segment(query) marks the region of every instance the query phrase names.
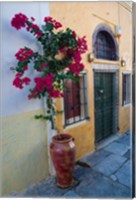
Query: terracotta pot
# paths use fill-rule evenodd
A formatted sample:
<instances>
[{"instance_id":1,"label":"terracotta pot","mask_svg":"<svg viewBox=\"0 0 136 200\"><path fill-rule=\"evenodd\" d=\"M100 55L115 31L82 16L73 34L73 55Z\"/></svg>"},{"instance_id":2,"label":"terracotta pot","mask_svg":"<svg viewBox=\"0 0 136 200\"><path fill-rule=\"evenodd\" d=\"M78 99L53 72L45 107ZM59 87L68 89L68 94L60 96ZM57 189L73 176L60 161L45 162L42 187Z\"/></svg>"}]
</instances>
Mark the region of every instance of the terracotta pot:
<instances>
[{"instance_id":1,"label":"terracotta pot","mask_svg":"<svg viewBox=\"0 0 136 200\"><path fill-rule=\"evenodd\" d=\"M62 134L58 135L54 136L53 135L52 142L50 145L50 152L51 156L54 166L56 173L56 180L57 186L58 186L62 188L70 187L72 184L73 179L73 175L75 160L76 151L75 148L75 144L74 144L72 136L67 134Z\"/></svg>"}]
</instances>

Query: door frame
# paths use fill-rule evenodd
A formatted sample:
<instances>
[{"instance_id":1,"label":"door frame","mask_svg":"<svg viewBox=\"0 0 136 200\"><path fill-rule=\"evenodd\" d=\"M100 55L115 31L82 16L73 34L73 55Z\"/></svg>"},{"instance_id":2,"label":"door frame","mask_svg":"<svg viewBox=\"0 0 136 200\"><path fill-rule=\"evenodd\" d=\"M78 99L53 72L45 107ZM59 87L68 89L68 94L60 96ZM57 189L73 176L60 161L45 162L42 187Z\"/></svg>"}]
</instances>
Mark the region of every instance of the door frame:
<instances>
[{"instance_id":1,"label":"door frame","mask_svg":"<svg viewBox=\"0 0 136 200\"><path fill-rule=\"evenodd\" d=\"M100 73L113 73L113 98L114 96L113 101L113 107L114 105L113 112L113 134L116 134L118 131L118 126L119 122L118 121L119 117L118 119L119 111L119 65L117 64L93 64L93 81L95 81L94 76L95 78L95 73L99 72ZM94 111L95 109L95 83L94 85ZM94 113L94 128L95 126L95 111ZM96 140L96 130L95 133L95 144L97 143Z\"/></svg>"}]
</instances>

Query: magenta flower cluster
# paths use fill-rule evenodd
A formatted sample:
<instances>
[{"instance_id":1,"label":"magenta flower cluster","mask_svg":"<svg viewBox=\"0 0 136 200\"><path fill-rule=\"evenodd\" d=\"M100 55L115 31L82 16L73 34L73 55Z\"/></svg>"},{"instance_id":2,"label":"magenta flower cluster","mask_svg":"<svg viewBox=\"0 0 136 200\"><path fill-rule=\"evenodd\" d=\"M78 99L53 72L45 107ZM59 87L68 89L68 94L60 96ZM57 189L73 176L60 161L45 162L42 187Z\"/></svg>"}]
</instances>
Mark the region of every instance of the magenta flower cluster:
<instances>
[{"instance_id":1,"label":"magenta flower cluster","mask_svg":"<svg viewBox=\"0 0 136 200\"><path fill-rule=\"evenodd\" d=\"M45 17L43 21L45 22L41 29L35 22L34 16L29 19L25 14L19 13L14 16L11 21L11 26L18 30L24 28L33 35L36 39L41 45L43 49L43 54L34 51L28 47L24 47L19 49L15 56L17 60L17 66L13 68L17 72L13 81L13 85L22 90L24 86L29 85L31 81L30 77L25 76L25 72L31 67L33 62L33 68L41 74L34 78L34 82L35 86L31 89L28 95L28 99L37 98L41 98L47 96L49 99L54 98L63 97L64 80L69 79L78 78L79 73L84 69L84 65L82 62L82 56L88 49L86 40L85 36L79 38L75 31L68 28L64 31L59 29L62 28L62 24L56 20L51 17ZM51 108L52 108L52 105L47 105Z\"/></svg>"}]
</instances>

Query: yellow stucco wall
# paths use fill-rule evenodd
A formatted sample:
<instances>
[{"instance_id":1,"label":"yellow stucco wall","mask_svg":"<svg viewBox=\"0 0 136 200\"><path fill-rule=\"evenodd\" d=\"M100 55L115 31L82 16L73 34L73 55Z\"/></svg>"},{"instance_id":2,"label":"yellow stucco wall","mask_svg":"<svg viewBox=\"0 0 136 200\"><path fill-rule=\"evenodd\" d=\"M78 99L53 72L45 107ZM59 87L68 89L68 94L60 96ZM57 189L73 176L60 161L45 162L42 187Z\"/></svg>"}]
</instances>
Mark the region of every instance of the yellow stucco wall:
<instances>
[{"instance_id":1,"label":"yellow stucco wall","mask_svg":"<svg viewBox=\"0 0 136 200\"><path fill-rule=\"evenodd\" d=\"M14 191L19 191L23 189L32 184L36 183L45 178L49 175L48 163L47 138L47 129L45 120L38 120L34 119L34 115L37 114L43 113L43 111L35 111L16 115L3 118L2 121L2 166L1 164L2 172L2 176L1 180L2 188L2 196Z\"/></svg>"},{"instance_id":2,"label":"yellow stucco wall","mask_svg":"<svg viewBox=\"0 0 136 200\"><path fill-rule=\"evenodd\" d=\"M94 96L93 77L93 73L92 68L93 63L90 64L87 60L87 54L88 53L92 52L92 37L95 30L98 25L103 24L108 26L112 31L114 35L115 25L120 25L122 29L122 36L119 42L117 39L118 46L119 44L120 57L125 56L127 59L127 63L126 68L122 69L118 60L116 63L119 67L119 99L120 97L119 106L119 126L120 132L124 132L129 128L130 124L129 120L130 106L126 108L122 108L121 100L122 90L122 79L121 81L122 70L131 69L131 63L130 61L132 57L131 54L132 54L131 35L131 26L132 22L131 17L131 12L129 11L117 2L50 2L50 15L54 18L62 23L64 28L69 27L77 32L79 36L85 35L87 39L88 47L88 52L83 56L83 61L85 65L85 69L88 73L88 92L89 108L89 112L90 120L82 123L75 124L74 126L70 126L65 129L63 128L64 122L63 115L58 117L58 126L61 132L66 132L71 134L75 139L77 150L77 159L81 158L81 157L95 149L95 132L94 123L95 125L94 116ZM63 102L58 101L58 107L62 108ZM93 62L104 63L104 61L99 61ZM108 61L105 63L113 63Z\"/></svg>"},{"instance_id":3,"label":"yellow stucco wall","mask_svg":"<svg viewBox=\"0 0 136 200\"><path fill-rule=\"evenodd\" d=\"M130 114L131 110L130 105L122 106L122 74L123 72L127 72L131 73L132 71L132 18L131 13L124 8L125 7L120 6L120 10L119 8L120 14L120 22L122 30L122 36L120 40L120 54L126 61L126 66L124 67L120 67L120 81L119 100L120 98L119 107L119 129L120 133L124 133L130 126Z\"/></svg>"}]
</instances>

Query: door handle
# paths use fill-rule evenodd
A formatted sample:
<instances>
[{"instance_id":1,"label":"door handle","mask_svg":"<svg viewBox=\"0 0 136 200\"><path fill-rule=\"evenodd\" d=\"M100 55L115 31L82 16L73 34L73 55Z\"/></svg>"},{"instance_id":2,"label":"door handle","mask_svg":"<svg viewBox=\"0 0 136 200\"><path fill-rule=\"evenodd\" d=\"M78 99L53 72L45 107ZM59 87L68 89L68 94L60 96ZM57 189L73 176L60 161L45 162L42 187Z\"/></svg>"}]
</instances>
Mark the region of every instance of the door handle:
<instances>
[{"instance_id":1,"label":"door handle","mask_svg":"<svg viewBox=\"0 0 136 200\"><path fill-rule=\"evenodd\" d=\"M102 95L104 91L102 89L98 91L101 93Z\"/></svg>"}]
</instances>

